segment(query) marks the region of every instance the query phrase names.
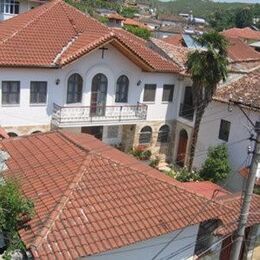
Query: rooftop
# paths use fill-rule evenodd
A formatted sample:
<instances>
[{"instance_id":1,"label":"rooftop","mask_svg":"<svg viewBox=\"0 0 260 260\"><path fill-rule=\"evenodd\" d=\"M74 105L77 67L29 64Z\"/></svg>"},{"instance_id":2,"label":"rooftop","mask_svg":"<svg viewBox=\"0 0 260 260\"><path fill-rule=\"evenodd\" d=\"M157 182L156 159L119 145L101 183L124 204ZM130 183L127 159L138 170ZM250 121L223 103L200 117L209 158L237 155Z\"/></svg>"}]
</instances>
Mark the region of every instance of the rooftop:
<instances>
[{"instance_id":1,"label":"rooftop","mask_svg":"<svg viewBox=\"0 0 260 260\"><path fill-rule=\"evenodd\" d=\"M244 28L231 28L223 31L222 34L228 37L236 38L240 38L250 40L260 40L260 31L256 31L248 27Z\"/></svg>"},{"instance_id":2,"label":"rooftop","mask_svg":"<svg viewBox=\"0 0 260 260\"><path fill-rule=\"evenodd\" d=\"M146 42L137 37L132 34L110 28L100 23L96 20L86 15L75 8L67 4L61 0L54 0L6 21L0 22L0 67L37 67L54 68L61 67L104 45L110 43L116 46L121 52L126 53L131 60L146 71L171 72L178 73L178 68L172 63L146 47Z\"/></svg>"},{"instance_id":3,"label":"rooftop","mask_svg":"<svg viewBox=\"0 0 260 260\"><path fill-rule=\"evenodd\" d=\"M105 144L89 135L55 131L28 136L5 139L0 142L1 149L8 152L10 157L6 162L9 169L3 173L5 177L12 177L18 179L25 195L34 201L36 214L26 227L18 230L27 248L31 250L34 257L47 258L51 257L67 259L71 259L103 252L155 237L210 219L226 218L232 211L227 211L217 203L204 196L184 188L182 184L126 154Z\"/></svg>"}]
</instances>

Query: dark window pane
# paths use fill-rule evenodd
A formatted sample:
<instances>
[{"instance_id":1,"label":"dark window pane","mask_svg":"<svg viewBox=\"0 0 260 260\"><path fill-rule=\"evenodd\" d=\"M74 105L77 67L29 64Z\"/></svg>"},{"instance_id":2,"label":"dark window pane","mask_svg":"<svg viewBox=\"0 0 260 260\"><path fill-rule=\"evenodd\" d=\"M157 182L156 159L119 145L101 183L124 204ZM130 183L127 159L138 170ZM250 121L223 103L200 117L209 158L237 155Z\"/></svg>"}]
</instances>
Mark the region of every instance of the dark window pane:
<instances>
[{"instance_id":1,"label":"dark window pane","mask_svg":"<svg viewBox=\"0 0 260 260\"><path fill-rule=\"evenodd\" d=\"M82 92L83 82L82 78L79 74L75 73L70 76L68 80L67 93L67 103L80 103L82 98Z\"/></svg>"},{"instance_id":2,"label":"dark window pane","mask_svg":"<svg viewBox=\"0 0 260 260\"><path fill-rule=\"evenodd\" d=\"M46 103L47 91L47 82L39 81L31 81L30 90L30 103L33 104Z\"/></svg>"},{"instance_id":3,"label":"dark window pane","mask_svg":"<svg viewBox=\"0 0 260 260\"><path fill-rule=\"evenodd\" d=\"M139 143L142 144L147 144L151 142L152 132L152 131L151 127L147 126L145 128L144 126L141 130L139 137Z\"/></svg>"},{"instance_id":4,"label":"dark window pane","mask_svg":"<svg viewBox=\"0 0 260 260\"><path fill-rule=\"evenodd\" d=\"M3 81L2 84L2 104L19 104L20 98L20 82L18 81Z\"/></svg>"},{"instance_id":5,"label":"dark window pane","mask_svg":"<svg viewBox=\"0 0 260 260\"><path fill-rule=\"evenodd\" d=\"M128 98L128 95L129 81L127 77L128 76L123 75L119 77L117 81L116 92L116 98L115 102L127 102Z\"/></svg>"},{"instance_id":6,"label":"dark window pane","mask_svg":"<svg viewBox=\"0 0 260 260\"><path fill-rule=\"evenodd\" d=\"M164 125L159 129L157 142L162 143L166 143L168 142L169 134L170 130L168 125Z\"/></svg>"},{"instance_id":7,"label":"dark window pane","mask_svg":"<svg viewBox=\"0 0 260 260\"><path fill-rule=\"evenodd\" d=\"M173 98L174 89L174 85L170 85L166 84L163 87L163 94L162 101L171 102L172 102Z\"/></svg>"},{"instance_id":8,"label":"dark window pane","mask_svg":"<svg viewBox=\"0 0 260 260\"><path fill-rule=\"evenodd\" d=\"M223 140L227 142L229 138L230 128L231 124L230 122L225 120L221 120L220 124L219 135L219 139Z\"/></svg>"},{"instance_id":9,"label":"dark window pane","mask_svg":"<svg viewBox=\"0 0 260 260\"><path fill-rule=\"evenodd\" d=\"M144 89L144 96L143 101L146 102L151 102L155 101L156 88L156 84L145 84Z\"/></svg>"}]
</instances>

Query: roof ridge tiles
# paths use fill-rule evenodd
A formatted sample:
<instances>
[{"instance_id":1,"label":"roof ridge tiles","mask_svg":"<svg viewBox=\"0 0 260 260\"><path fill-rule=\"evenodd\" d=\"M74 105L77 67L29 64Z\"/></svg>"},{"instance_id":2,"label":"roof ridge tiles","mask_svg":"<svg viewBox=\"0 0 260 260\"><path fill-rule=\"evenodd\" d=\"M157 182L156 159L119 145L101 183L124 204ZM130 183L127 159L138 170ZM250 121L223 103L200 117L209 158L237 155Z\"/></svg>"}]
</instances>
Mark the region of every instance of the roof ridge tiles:
<instances>
[{"instance_id":1,"label":"roof ridge tiles","mask_svg":"<svg viewBox=\"0 0 260 260\"><path fill-rule=\"evenodd\" d=\"M43 241L51 230L56 221L59 217L65 207L76 187L84 175L88 170L86 166L90 163L92 159L92 155L88 154L80 167L78 172L72 180L68 187L59 201L59 202L52 212L50 214L47 220L43 225L42 229L31 244L30 247L35 248L35 249L40 246Z\"/></svg>"},{"instance_id":2,"label":"roof ridge tiles","mask_svg":"<svg viewBox=\"0 0 260 260\"><path fill-rule=\"evenodd\" d=\"M0 44L6 43L7 41L11 39L20 32L22 31L35 22L43 15L57 4L60 2L63 2L63 0L54 0L44 5L40 6L36 9L35 10L41 11L40 14L36 15L33 19L29 20L26 24L21 27L17 28L17 30L7 37L5 39L5 36L1 42L0 40ZM47 5L49 6L46 6Z\"/></svg>"}]
</instances>

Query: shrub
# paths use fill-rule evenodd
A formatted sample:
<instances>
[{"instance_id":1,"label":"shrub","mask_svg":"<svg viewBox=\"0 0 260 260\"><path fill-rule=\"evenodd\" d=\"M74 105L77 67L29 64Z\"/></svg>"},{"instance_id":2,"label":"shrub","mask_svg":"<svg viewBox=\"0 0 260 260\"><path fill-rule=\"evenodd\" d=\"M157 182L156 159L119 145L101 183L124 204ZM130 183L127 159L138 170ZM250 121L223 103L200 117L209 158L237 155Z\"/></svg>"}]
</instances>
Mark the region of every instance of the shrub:
<instances>
[{"instance_id":1,"label":"shrub","mask_svg":"<svg viewBox=\"0 0 260 260\"><path fill-rule=\"evenodd\" d=\"M207 158L202 167L202 168L199 173L201 178L204 180L208 180L216 183L225 180L228 176L231 170L229 163L228 156L228 151L226 145L222 144L217 146L209 148Z\"/></svg>"},{"instance_id":2,"label":"shrub","mask_svg":"<svg viewBox=\"0 0 260 260\"><path fill-rule=\"evenodd\" d=\"M129 25L125 25L123 28L131 33L132 33L137 36L146 40L150 39L151 33L148 29L144 28L141 28Z\"/></svg>"},{"instance_id":3,"label":"shrub","mask_svg":"<svg viewBox=\"0 0 260 260\"><path fill-rule=\"evenodd\" d=\"M151 151L146 149L146 147L142 145L140 145L138 146L133 148L130 152L131 154L140 160L149 160L151 156Z\"/></svg>"},{"instance_id":4,"label":"shrub","mask_svg":"<svg viewBox=\"0 0 260 260\"><path fill-rule=\"evenodd\" d=\"M5 252L4 257L7 259L11 259L11 255L16 249L21 250L25 248L18 234L18 230L23 227L28 220L33 216L34 212L34 206L31 200L29 200L23 196L20 190L19 186L15 181L8 180L0 184L0 229L4 235L7 249Z\"/></svg>"},{"instance_id":5,"label":"shrub","mask_svg":"<svg viewBox=\"0 0 260 260\"><path fill-rule=\"evenodd\" d=\"M177 181L184 182L196 181L200 181L201 179L198 172L196 171L187 171L189 170L185 167L177 169L177 168L172 170L168 172L166 172L166 176L167 175L177 180Z\"/></svg>"}]
</instances>

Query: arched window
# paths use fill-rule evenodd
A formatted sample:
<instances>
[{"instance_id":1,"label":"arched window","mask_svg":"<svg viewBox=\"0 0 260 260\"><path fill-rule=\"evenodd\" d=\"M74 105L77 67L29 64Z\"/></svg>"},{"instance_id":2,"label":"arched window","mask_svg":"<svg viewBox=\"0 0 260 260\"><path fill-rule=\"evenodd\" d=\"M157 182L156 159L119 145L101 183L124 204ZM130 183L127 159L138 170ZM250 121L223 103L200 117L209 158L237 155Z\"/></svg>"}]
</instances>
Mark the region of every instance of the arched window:
<instances>
[{"instance_id":1,"label":"arched window","mask_svg":"<svg viewBox=\"0 0 260 260\"><path fill-rule=\"evenodd\" d=\"M12 132L8 132L9 137L17 137L18 135L16 133Z\"/></svg>"},{"instance_id":2,"label":"arched window","mask_svg":"<svg viewBox=\"0 0 260 260\"><path fill-rule=\"evenodd\" d=\"M68 80L67 93L67 103L80 103L82 98L82 92L83 80L81 76L79 74L75 73L71 75Z\"/></svg>"},{"instance_id":3,"label":"arched window","mask_svg":"<svg viewBox=\"0 0 260 260\"><path fill-rule=\"evenodd\" d=\"M170 129L168 125L164 125L160 127L158 134L157 142L162 143L167 143L168 141Z\"/></svg>"},{"instance_id":4,"label":"arched window","mask_svg":"<svg viewBox=\"0 0 260 260\"><path fill-rule=\"evenodd\" d=\"M142 128L140 132L139 141L140 144L148 144L151 142L152 132L152 128L150 126L146 126Z\"/></svg>"},{"instance_id":5,"label":"arched window","mask_svg":"<svg viewBox=\"0 0 260 260\"><path fill-rule=\"evenodd\" d=\"M128 96L129 80L127 76L123 75L122 75L118 78L116 88L116 97L115 102L119 102L124 103L128 101Z\"/></svg>"}]
</instances>

